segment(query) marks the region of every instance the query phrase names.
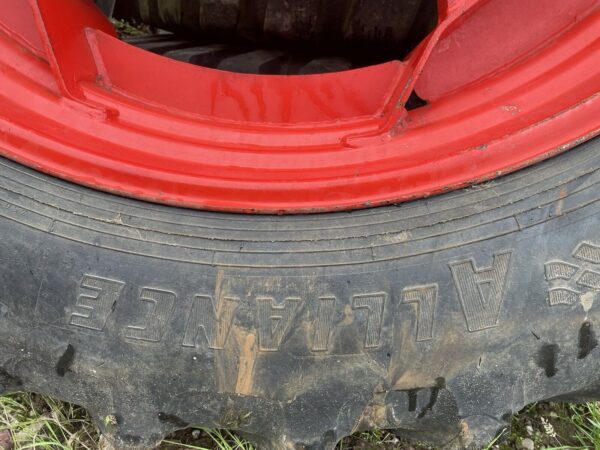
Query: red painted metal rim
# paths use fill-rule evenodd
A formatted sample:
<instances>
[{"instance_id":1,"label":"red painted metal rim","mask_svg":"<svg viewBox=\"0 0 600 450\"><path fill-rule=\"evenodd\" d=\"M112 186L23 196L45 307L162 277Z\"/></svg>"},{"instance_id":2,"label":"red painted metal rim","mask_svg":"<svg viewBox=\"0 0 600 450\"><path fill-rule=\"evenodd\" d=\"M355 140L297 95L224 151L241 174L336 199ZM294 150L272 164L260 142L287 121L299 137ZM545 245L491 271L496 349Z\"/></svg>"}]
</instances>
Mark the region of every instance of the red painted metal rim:
<instances>
[{"instance_id":1,"label":"red painted metal rim","mask_svg":"<svg viewBox=\"0 0 600 450\"><path fill-rule=\"evenodd\" d=\"M529 2L486 0L440 1L440 23L436 30L404 61L335 74L293 77L232 74L172 61L132 47L116 39L111 26L88 0L7 0L0 12L0 154L46 173L87 186L150 201L211 210L266 213L293 213L344 210L393 203L428 196L499 176L550 157L600 133L600 11L596 0ZM429 104L408 112L404 106L413 89ZM67 25L62 18L67 8L71 18Z\"/></svg>"}]
</instances>

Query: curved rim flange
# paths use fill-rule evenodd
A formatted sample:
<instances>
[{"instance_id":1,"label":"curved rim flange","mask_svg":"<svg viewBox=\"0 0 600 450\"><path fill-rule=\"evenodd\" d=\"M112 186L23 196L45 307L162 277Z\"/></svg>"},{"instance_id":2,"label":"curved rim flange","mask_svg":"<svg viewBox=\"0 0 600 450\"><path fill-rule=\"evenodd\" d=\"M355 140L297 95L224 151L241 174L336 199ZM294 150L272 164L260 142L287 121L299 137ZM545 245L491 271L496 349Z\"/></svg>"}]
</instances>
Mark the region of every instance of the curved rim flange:
<instances>
[{"instance_id":1,"label":"curved rim flange","mask_svg":"<svg viewBox=\"0 0 600 450\"><path fill-rule=\"evenodd\" d=\"M210 210L267 213L296 213L354 209L414 199L487 180L557 154L600 132L600 12L594 1L580 0L562 6L560 17L551 14L556 8L531 6L517 9L518 2L454 1L440 2L440 23L434 32L412 52L407 60L340 73L292 77L237 74L188 65L145 52L116 39L111 26L91 4L66 0L63 7L73 12L70 24L63 24L53 0L31 0L31 14L23 14L23 0L9 0L22 8L7 8L0 18L0 154L37 169L89 187L152 201ZM510 30L512 40L502 45L508 19L527 22L534 13L539 26L530 32ZM413 89L430 102L421 108L407 112L404 105ZM483 43L496 39L498 47L486 52L476 45L478 33ZM476 60L473 70L459 70L457 64L467 65L470 59ZM479 51L476 59L467 52Z\"/></svg>"}]
</instances>

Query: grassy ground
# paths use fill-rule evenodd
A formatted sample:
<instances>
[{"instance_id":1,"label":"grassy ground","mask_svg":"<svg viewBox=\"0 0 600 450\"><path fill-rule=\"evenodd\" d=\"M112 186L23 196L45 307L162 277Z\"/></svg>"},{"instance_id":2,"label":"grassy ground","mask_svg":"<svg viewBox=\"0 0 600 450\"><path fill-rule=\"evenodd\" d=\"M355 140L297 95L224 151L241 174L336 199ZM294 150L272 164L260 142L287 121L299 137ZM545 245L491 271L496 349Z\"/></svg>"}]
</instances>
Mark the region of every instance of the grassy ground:
<instances>
[{"instance_id":1,"label":"grassy ground","mask_svg":"<svg viewBox=\"0 0 600 450\"><path fill-rule=\"evenodd\" d=\"M13 449L110 450L110 445L100 437L96 429L91 423L87 414L82 408L37 395L23 393L0 397L0 448ZM485 450L534 449L585 449L600 450L600 403L576 405L539 403L528 407L513 418L512 432L489 444ZM254 450L250 444L223 430L189 429L177 433L164 441L158 450L202 449L211 450ZM384 431L376 431L368 433L361 433L346 439L339 444L338 450L434 450L427 446L407 443Z\"/></svg>"}]
</instances>

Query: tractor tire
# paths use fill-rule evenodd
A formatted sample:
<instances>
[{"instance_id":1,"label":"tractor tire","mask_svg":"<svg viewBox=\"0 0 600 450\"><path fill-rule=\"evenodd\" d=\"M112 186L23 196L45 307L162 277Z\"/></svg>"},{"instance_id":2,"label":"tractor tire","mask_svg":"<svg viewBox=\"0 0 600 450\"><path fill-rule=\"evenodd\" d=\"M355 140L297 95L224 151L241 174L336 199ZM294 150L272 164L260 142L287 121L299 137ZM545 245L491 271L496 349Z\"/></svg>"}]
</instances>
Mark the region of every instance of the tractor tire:
<instances>
[{"instance_id":1,"label":"tractor tire","mask_svg":"<svg viewBox=\"0 0 600 450\"><path fill-rule=\"evenodd\" d=\"M576 401L600 398L600 357L597 334L600 323L600 139L595 139L552 159L482 185L405 204L350 212L288 216L253 216L195 211L126 199L60 181L4 159L0 160L0 383L5 392L25 390L51 395L84 406L117 448L148 449L170 432L192 425L230 428L255 441L260 449L331 449L347 434L376 427L395 430L399 435L452 448L478 448L509 426L509 416L531 402L548 399Z\"/></svg>"},{"instance_id":2,"label":"tractor tire","mask_svg":"<svg viewBox=\"0 0 600 450\"><path fill-rule=\"evenodd\" d=\"M186 34L215 36L224 39L238 38L269 45L294 44L299 47L314 46L321 48L343 48L352 53L360 51L360 47L367 47L372 51L392 50L398 55L405 45L414 46L435 26L437 17L436 2L431 0L294 0L290 1L274 0L249 1L243 0L124 0L121 7L135 12L135 16L144 22L160 28Z\"/></svg>"}]
</instances>

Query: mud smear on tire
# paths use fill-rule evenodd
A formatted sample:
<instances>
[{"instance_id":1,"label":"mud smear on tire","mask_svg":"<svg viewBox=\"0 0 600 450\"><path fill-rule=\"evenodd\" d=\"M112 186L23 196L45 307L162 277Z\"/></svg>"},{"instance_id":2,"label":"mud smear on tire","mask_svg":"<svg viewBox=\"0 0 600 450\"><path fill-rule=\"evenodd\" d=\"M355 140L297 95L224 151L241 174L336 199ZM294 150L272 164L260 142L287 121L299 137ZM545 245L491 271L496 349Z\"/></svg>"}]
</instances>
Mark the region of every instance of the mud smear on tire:
<instances>
[{"instance_id":1,"label":"mud smear on tire","mask_svg":"<svg viewBox=\"0 0 600 450\"><path fill-rule=\"evenodd\" d=\"M544 370L546 377L550 378L556 375L557 371L556 365L559 348L558 344L545 344L539 349L536 361L537 365Z\"/></svg>"},{"instance_id":2,"label":"mud smear on tire","mask_svg":"<svg viewBox=\"0 0 600 450\"><path fill-rule=\"evenodd\" d=\"M70 367L71 367L74 361L76 351L74 347L70 344L68 344L67 348L58 361L55 367L57 373L60 377L64 377L66 373L70 371Z\"/></svg>"},{"instance_id":3,"label":"mud smear on tire","mask_svg":"<svg viewBox=\"0 0 600 450\"><path fill-rule=\"evenodd\" d=\"M584 322L581 327L579 331L579 339L578 346L579 348L578 359L583 359L587 357L591 352L594 349L598 346L598 342L591 322Z\"/></svg>"}]
</instances>

